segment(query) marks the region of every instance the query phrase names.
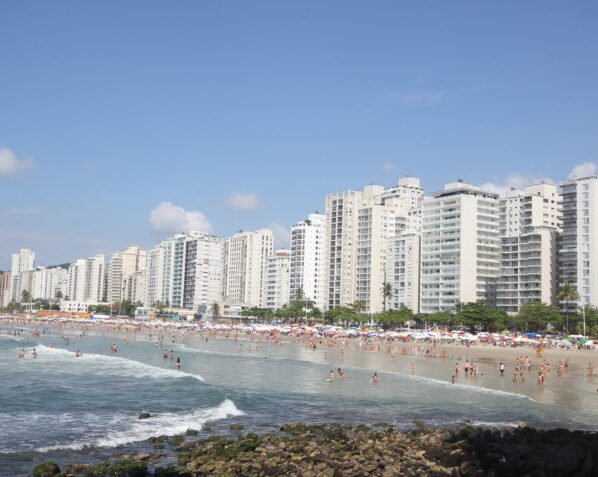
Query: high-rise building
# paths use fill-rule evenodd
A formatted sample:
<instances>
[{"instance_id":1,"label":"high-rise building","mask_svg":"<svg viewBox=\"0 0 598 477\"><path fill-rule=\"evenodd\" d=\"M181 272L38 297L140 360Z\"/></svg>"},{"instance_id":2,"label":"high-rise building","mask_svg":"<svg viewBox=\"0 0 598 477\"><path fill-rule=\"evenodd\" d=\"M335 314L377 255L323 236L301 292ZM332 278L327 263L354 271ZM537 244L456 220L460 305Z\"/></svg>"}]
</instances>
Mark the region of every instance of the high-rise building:
<instances>
[{"instance_id":1,"label":"high-rise building","mask_svg":"<svg viewBox=\"0 0 598 477\"><path fill-rule=\"evenodd\" d=\"M133 272L123 280L124 295L124 299L129 300L133 303L138 303L145 304L146 292L146 268Z\"/></svg>"},{"instance_id":2,"label":"high-rise building","mask_svg":"<svg viewBox=\"0 0 598 477\"><path fill-rule=\"evenodd\" d=\"M291 255L289 250L277 250L275 253L267 258L266 269L264 276L262 287L262 302L261 307L271 309L279 309L290 302L290 265Z\"/></svg>"},{"instance_id":3,"label":"high-rise building","mask_svg":"<svg viewBox=\"0 0 598 477\"><path fill-rule=\"evenodd\" d=\"M159 303L178 308L195 309L200 305L212 304L220 301L222 282L222 261L223 245L222 240L212 235L201 232L191 232L189 233L176 235L162 242L148 252L145 280L145 306L152 306ZM139 295L140 291L135 292Z\"/></svg>"},{"instance_id":4,"label":"high-rise building","mask_svg":"<svg viewBox=\"0 0 598 477\"><path fill-rule=\"evenodd\" d=\"M433 197L424 200L422 219L421 265L421 299L420 312L425 313L432 313L443 310L455 309L459 303L483 300L492 307L496 303L496 284L500 269L499 252L500 245L499 236L498 195L481 189L470 184L459 181L446 185L443 191L435 193Z\"/></svg>"},{"instance_id":5,"label":"high-rise building","mask_svg":"<svg viewBox=\"0 0 598 477\"><path fill-rule=\"evenodd\" d=\"M387 282L391 283L392 287L392 295L390 298L391 308L397 308L406 307L416 314L419 313L420 303L420 260L421 238L419 233L412 231L404 231L389 239L389 249L387 253Z\"/></svg>"},{"instance_id":6,"label":"high-rise building","mask_svg":"<svg viewBox=\"0 0 598 477\"><path fill-rule=\"evenodd\" d=\"M577 291L580 297L579 302L568 304L570 307L586 305L598 306L598 176L576 178L566 183L561 186L563 218L563 229L559 249L559 280L561 286L567 283L571 284Z\"/></svg>"},{"instance_id":7,"label":"high-rise building","mask_svg":"<svg viewBox=\"0 0 598 477\"><path fill-rule=\"evenodd\" d=\"M269 229L262 229L252 232L240 232L224 240L224 268L223 301L231 303L237 303L252 306L260 306L263 301L262 292L262 285L266 269L267 258L273 253L273 232Z\"/></svg>"},{"instance_id":8,"label":"high-rise building","mask_svg":"<svg viewBox=\"0 0 598 477\"><path fill-rule=\"evenodd\" d=\"M35 257L35 252L29 249L20 249L18 253L12 254L11 259L11 284L9 297L9 301L20 302L21 300L21 273L32 270L34 269Z\"/></svg>"},{"instance_id":9,"label":"high-rise building","mask_svg":"<svg viewBox=\"0 0 598 477\"><path fill-rule=\"evenodd\" d=\"M26 290L30 293L33 300L41 299L42 300L55 300L59 291L63 298L66 294L68 285L68 271L66 268L58 267L47 268L39 265L35 270L26 271L21 273L21 291Z\"/></svg>"},{"instance_id":10,"label":"high-rise building","mask_svg":"<svg viewBox=\"0 0 598 477\"><path fill-rule=\"evenodd\" d=\"M562 223L560 199L556 185L545 182L525 187L523 191L510 190L505 198L500 199L499 220L501 243L501 270L497 285L497 307L511 314L517 313L525 303L536 301L551 305L555 304L558 286L557 253L557 242Z\"/></svg>"},{"instance_id":11,"label":"high-rise building","mask_svg":"<svg viewBox=\"0 0 598 477\"><path fill-rule=\"evenodd\" d=\"M103 254L99 254L95 256L87 259L80 259L69 266L68 273L68 282L67 293L68 301L80 303L100 303L105 301L105 263Z\"/></svg>"},{"instance_id":12,"label":"high-rise building","mask_svg":"<svg viewBox=\"0 0 598 477\"><path fill-rule=\"evenodd\" d=\"M130 299L130 292L125 283L130 283L130 276L137 271L145 269L146 265L147 252L136 246L131 246L125 250L114 254L111 259L107 267L106 277L107 283L107 301L110 303L115 303L126 299Z\"/></svg>"},{"instance_id":13,"label":"high-rise building","mask_svg":"<svg viewBox=\"0 0 598 477\"><path fill-rule=\"evenodd\" d=\"M10 302L11 273L7 271L0 271L0 307L6 307Z\"/></svg>"},{"instance_id":14,"label":"high-rise building","mask_svg":"<svg viewBox=\"0 0 598 477\"><path fill-rule=\"evenodd\" d=\"M290 272L290 298L294 300L301 292L305 298L313 301L320 310L324 308L326 300L326 277L325 273L326 259L325 250L326 228L326 216L322 214L309 214L308 218L293 225L291 229Z\"/></svg>"},{"instance_id":15,"label":"high-rise building","mask_svg":"<svg viewBox=\"0 0 598 477\"><path fill-rule=\"evenodd\" d=\"M391 195L380 185L368 185L361 191L347 191L328 195L326 205L326 221L327 299L326 308L330 309L341 306L348 306L358 301L365 305L365 312L372 313L382 311L384 306L383 286L386 281L390 282L392 271L387 269L386 256L389 240L405 230L414 228L417 221L410 218L411 204L416 202L412 195L417 194L412 191L403 198L400 193L401 185Z\"/></svg>"}]
</instances>

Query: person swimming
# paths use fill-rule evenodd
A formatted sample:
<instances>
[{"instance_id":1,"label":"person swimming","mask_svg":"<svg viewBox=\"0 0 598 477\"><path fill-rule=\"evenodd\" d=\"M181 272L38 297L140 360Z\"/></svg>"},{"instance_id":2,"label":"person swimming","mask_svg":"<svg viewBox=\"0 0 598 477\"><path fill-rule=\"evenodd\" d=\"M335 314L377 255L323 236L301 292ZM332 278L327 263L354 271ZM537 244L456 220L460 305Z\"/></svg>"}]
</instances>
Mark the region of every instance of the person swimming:
<instances>
[{"instance_id":1,"label":"person swimming","mask_svg":"<svg viewBox=\"0 0 598 477\"><path fill-rule=\"evenodd\" d=\"M372 383L377 383L379 380L379 378L376 372L375 372L372 377L371 380Z\"/></svg>"},{"instance_id":2,"label":"person swimming","mask_svg":"<svg viewBox=\"0 0 598 477\"><path fill-rule=\"evenodd\" d=\"M181 361L180 357L177 357L176 362L176 368L179 369L181 368Z\"/></svg>"},{"instance_id":3,"label":"person swimming","mask_svg":"<svg viewBox=\"0 0 598 477\"><path fill-rule=\"evenodd\" d=\"M18 355L19 359L24 359L25 357L25 350L23 349L20 350Z\"/></svg>"},{"instance_id":4,"label":"person swimming","mask_svg":"<svg viewBox=\"0 0 598 477\"><path fill-rule=\"evenodd\" d=\"M337 374L339 378L343 378L344 376L344 371L339 367L337 370Z\"/></svg>"}]
</instances>

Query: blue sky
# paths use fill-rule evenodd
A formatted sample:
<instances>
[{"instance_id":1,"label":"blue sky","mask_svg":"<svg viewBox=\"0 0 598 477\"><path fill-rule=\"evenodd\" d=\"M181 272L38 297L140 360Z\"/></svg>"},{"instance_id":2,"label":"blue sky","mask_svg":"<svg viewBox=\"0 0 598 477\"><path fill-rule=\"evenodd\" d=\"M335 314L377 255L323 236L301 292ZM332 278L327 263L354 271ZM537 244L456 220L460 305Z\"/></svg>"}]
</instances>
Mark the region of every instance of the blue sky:
<instances>
[{"instance_id":1,"label":"blue sky","mask_svg":"<svg viewBox=\"0 0 598 477\"><path fill-rule=\"evenodd\" d=\"M312 211L323 210L325 193L376 183L393 185L401 175L418 175L429 193L457 178L499 189L543 178L564 181L577 164L581 172L594 171L598 155L598 2L470 2L332 1L321 2L73 1L34 1L0 2L0 268L8 267L10 253L23 246L37 250L39 264L60 263L100 252L109 253L135 243L147 248L176 228L202 225L221 235L264 226L285 229Z\"/></svg>"}]
</instances>

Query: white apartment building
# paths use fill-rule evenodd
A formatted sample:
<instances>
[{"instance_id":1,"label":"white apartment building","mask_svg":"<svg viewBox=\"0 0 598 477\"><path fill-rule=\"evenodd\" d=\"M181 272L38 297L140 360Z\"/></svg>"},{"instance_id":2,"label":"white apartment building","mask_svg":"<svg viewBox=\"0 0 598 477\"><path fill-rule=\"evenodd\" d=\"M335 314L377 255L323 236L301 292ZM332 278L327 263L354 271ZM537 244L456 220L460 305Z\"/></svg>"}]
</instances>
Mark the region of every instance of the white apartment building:
<instances>
[{"instance_id":1,"label":"white apartment building","mask_svg":"<svg viewBox=\"0 0 598 477\"><path fill-rule=\"evenodd\" d=\"M29 249L20 249L19 252L11 255L11 284L9 296L9 301L20 302L21 300L21 273L32 270L34 269L35 257L36 256L35 252Z\"/></svg>"},{"instance_id":2,"label":"white apartment building","mask_svg":"<svg viewBox=\"0 0 598 477\"><path fill-rule=\"evenodd\" d=\"M132 273L127 277L123 279L123 300L129 300L134 303L139 303L144 304L146 297L146 268L139 270Z\"/></svg>"},{"instance_id":3,"label":"white apartment building","mask_svg":"<svg viewBox=\"0 0 598 477\"><path fill-rule=\"evenodd\" d=\"M383 310L384 300L382 293L384 283L390 280L391 270L387 270L386 256L389 240L405 230L413 227L409 214L411 210L411 194L404 197L395 192L392 196L387 193L384 199L385 189L378 185L369 185L361 191L349 191L328 195L326 204L327 298L326 308L352 305L356 300L364 303L366 312L375 313Z\"/></svg>"},{"instance_id":4,"label":"white apartment building","mask_svg":"<svg viewBox=\"0 0 598 477\"><path fill-rule=\"evenodd\" d=\"M529 302L539 302L551 305L555 305L558 287L557 244L558 231L555 227L540 226L526 228L524 232L513 237L505 237L501 239L501 270L498 282L496 303L497 307L511 314L517 313L522 306Z\"/></svg>"},{"instance_id":5,"label":"white apartment building","mask_svg":"<svg viewBox=\"0 0 598 477\"><path fill-rule=\"evenodd\" d=\"M561 190L563 213L563 230L560 243L559 258L560 286L568 283L575 287L580 296L578 307L587 305L598 306L598 176L591 176L572 180L562 185Z\"/></svg>"},{"instance_id":6,"label":"white apartment building","mask_svg":"<svg viewBox=\"0 0 598 477\"><path fill-rule=\"evenodd\" d=\"M10 300L11 277L11 273L7 271L0 271L0 307L5 307L9 304Z\"/></svg>"},{"instance_id":7,"label":"white apartment building","mask_svg":"<svg viewBox=\"0 0 598 477\"><path fill-rule=\"evenodd\" d=\"M67 295L69 301L84 303L90 302L95 303L104 302L105 294L105 263L103 254L99 254L95 256L87 259L79 259L68 267L68 276Z\"/></svg>"},{"instance_id":8,"label":"white apartment building","mask_svg":"<svg viewBox=\"0 0 598 477\"><path fill-rule=\"evenodd\" d=\"M416 232L421 233L421 215L424 196L424 192L419 178L409 176L400 178L397 186L384 189L382 196L382 203L386 203L389 199L398 198L403 200L407 209L407 224L406 229Z\"/></svg>"},{"instance_id":9,"label":"white apartment building","mask_svg":"<svg viewBox=\"0 0 598 477\"><path fill-rule=\"evenodd\" d=\"M490 192L484 191L470 184L459 181L454 183L447 184L443 190L424 200L422 219L421 265L421 297L420 312L425 313L433 313L438 311L454 309L460 302L473 302L483 300L490 305L494 305L496 300L496 284L500 269L499 253L500 243L499 238L498 195Z\"/></svg>"},{"instance_id":10,"label":"white apartment building","mask_svg":"<svg viewBox=\"0 0 598 477\"><path fill-rule=\"evenodd\" d=\"M558 287L557 252L557 238L562 226L561 205L559 193L556 185L544 182L528 186L522 191L511 190L500 200L499 219L501 242L501 270L497 286L497 307L511 314L517 313L526 302L537 301L551 305L555 304Z\"/></svg>"},{"instance_id":11,"label":"white apartment building","mask_svg":"<svg viewBox=\"0 0 598 477\"><path fill-rule=\"evenodd\" d=\"M130 293L128 288L125 283L130 283L130 278L132 274L140 270L144 270L146 266L147 252L136 246L132 246L123 251L113 254L107 268L106 274L107 290L107 301L110 303L116 303L126 299L130 299Z\"/></svg>"},{"instance_id":12,"label":"white apartment building","mask_svg":"<svg viewBox=\"0 0 598 477\"><path fill-rule=\"evenodd\" d=\"M274 254L267 258L266 269L264 276L262 288L262 302L261 307L271 309L279 309L290 302L290 274L291 254L289 250L277 250Z\"/></svg>"},{"instance_id":13,"label":"white apartment building","mask_svg":"<svg viewBox=\"0 0 598 477\"><path fill-rule=\"evenodd\" d=\"M561 199L556 185L546 182L542 182L537 184L526 186L523 191L511 189L504 198L500 199L499 222L499 233L501 237L514 237L524 232L526 227L535 226L545 226L561 228L562 224Z\"/></svg>"},{"instance_id":14,"label":"white apartment building","mask_svg":"<svg viewBox=\"0 0 598 477\"><path fill-rule=\"evenodd\" d=\"M159 302L176 308L187 309L196 309L200 305L211 304L221 301L223 245L222 240L212 235L201 232L191 232L187 234L176 235L162 242L147 252L147 266L145 280L145 306L152 306Z\"/></svg>"},{"instance_id":15,"label":"white apartment building","mask_svg":"<svg viewBox=\"0 0 598 477\"><path fill-rule=\"evenodd\" d=\"M294 299L301 291L305 298L313 301L321 311L325 306L326 298L326 257L325 253L326 227L326 215L316 213L309 214L308 218L293 225L291 229L290 252L290 299Z\"/></svg>"},{"instance_id":16,"label":"white apartment building","mask_svg":"<svg viewBox=\"0 0 598 477\"><path fill-rule=\"evenodd\" d=\"M396 237L389 238L389 249L387 253L387 281L392 284L393 296L390 298L392 306L390 307L395 309L405 307L415 313L419 313L420 303L420 265L421 237L419 233L411 231L400 232Z\"/></svg>"},{"instance_id":17,"label":"white apartment building","mask_svg":"<svg viewBox=\"0 0 598 477\"><path fill-rule=\"evenodd\" d=\"M273 232L269 229L262 229L252 232L240 232L224 240L224 271L223 298L225 302L245 304L251 306L260 306L263 301L262 292L262 286L266 269L267 258L273 254Z\"/></svg>"},{"instance_id":18,"label":"white apartment building","mask_svg":"<svg viewBox=\"0 0 598 477\"><path fill-rule=\"evenodd\" d=\"M44 300L55 300L58 292L65 296L68 288L68 271L66 268L56 267L48 268L41 266L33 270L21 273L21 288L30 292L33 300L41 299Z\"/></svg>"}]
</instances>

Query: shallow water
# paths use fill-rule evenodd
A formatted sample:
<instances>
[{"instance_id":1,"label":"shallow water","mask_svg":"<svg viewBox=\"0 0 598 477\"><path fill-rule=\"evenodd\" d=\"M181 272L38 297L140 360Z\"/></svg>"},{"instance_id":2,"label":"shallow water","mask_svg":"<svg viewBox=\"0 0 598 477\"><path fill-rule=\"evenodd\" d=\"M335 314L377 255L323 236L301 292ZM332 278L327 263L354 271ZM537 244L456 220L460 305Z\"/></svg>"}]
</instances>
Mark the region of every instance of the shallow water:
<instances>
[{"instance_id":1,"label":"shallow water","mask_svg":"<svg viewBox=\"0 0 598 477\"><path fill-rule=\"evenodd\" d=\"M26 475L37 462L53 459L60 463L85 462L106 458L116 451L129 452L152 450L145 440L153 436L181 434L190 428L200 430L208 423L213 432L230 433L231 423L243 423L246 432L272 430L284 422L310 422L337 421L373 423L383 421L406 427L422 422L434 425L446 425L465 421L485 425L508 426L523 422L542 427L561 427L598 430L598 404L595 378L583 378L583 369L574 367L558 386L547 385L543 392L538 390L532 378L519 385L499 376L491 360L477 362L483 375L474 381L461 378L457 386L447 382L454 362L398 355L391 359L388 355L360 351L314 350L291 344L280 347L267 343L257 346L249 341L215 340L204 341L195 336L186 338L184 343L167 343L166 348L182 359L182 370L176 370L173 360L163 358L163 349L141 337L126 344L122 340L100 334L80 339L71 333L68 347L58 333L33 338L8 336L9 328L0 328L0 475ZM345 378L326 383L329 370L341 366L346 372ZM146 420L136 419L143 410L156 416ZM376 385L369 382L374 369L381 377ZM18 360L17 355L20 348L26 349L26 359ZM117 354L109 351L112 342L120 346ZM30 357L33 346L38 351L37 359ZM75 358L76 349L83 351L83 357ZM410 368L412 358L416 363L413 375Z\"/></svg>"}]
</instances>

